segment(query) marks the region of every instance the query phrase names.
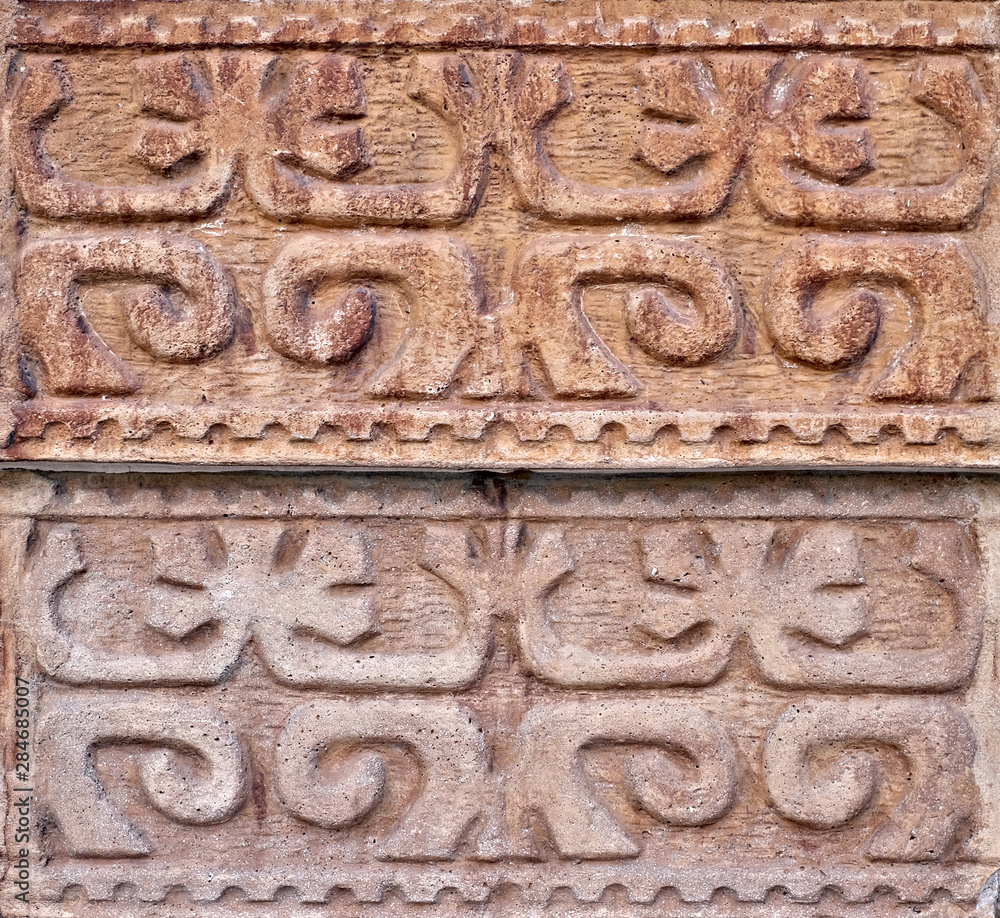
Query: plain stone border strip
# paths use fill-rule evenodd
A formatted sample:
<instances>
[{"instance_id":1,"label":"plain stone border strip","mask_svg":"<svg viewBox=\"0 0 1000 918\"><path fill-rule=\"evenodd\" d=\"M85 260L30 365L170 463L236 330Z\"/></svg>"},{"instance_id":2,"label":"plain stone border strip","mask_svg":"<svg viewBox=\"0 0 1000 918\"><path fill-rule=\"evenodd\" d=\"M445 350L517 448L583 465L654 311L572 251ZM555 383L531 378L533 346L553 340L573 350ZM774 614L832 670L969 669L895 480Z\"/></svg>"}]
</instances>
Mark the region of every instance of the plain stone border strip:
<instances>
[{"instance_id":1,"label":"plain stone border strip","mask_svg":"<svg viewBox=\"0 0 1000 918\"><path fill-rule=\"evenodd\" d=\"M256 519L375 517L426 519L574 519L584 516L597 519L790 519L817 514L825 518L922 519L975 518L995 507L1000 519L1000 479L968 474L920 474L921 494L915 510L912 474L814 471L763 473L732 471L651 475L639 473L607 475L542 472L426 472L286 471L121 473L0 471L0 518L123 518L147 516L163 519L209 519L221 517ZM769 492L784 491L777 505Z\"/></svg>"}]
</instances>

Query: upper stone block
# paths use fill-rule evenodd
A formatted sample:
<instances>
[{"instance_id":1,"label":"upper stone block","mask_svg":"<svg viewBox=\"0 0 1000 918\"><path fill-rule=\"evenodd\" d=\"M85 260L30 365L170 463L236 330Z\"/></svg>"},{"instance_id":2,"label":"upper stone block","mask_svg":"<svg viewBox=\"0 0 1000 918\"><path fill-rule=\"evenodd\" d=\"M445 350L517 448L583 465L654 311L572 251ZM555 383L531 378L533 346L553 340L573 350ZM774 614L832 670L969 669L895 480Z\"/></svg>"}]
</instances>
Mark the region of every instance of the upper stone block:
<instances>
[{"instance_id":1,"label":"upper stone block","mask_svg":"<svg viewBox=\"0 0 1000 918\"><path fill-rule=\"evenodd\" d=\"M24 3L15 17L4 108L9 177L0 314L0 442L4 459L437 466L658 468L731 465L994 465L1000 440L997 299L1000 294L1000 195L996 190L1000 14L995 4L978 2L722 2L707 12L693 0L616 3L223 3Z\"/></svg>"}]
</instances>

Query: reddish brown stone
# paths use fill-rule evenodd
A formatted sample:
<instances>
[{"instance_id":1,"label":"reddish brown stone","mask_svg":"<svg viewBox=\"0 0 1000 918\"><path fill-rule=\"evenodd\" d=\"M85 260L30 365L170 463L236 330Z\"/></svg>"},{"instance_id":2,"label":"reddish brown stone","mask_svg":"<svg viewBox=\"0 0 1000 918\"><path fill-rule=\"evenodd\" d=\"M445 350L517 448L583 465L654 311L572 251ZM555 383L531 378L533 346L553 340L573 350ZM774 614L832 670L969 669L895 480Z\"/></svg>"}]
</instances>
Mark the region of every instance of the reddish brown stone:
<instances>
[{"instance_id":1,"label":"reddish brown stone","mask_svg":"<svg viewBox=\"0 0 1000 918\"><path fill-rule=\"evenodd\" d=\"M708 13L692 0L505 4L345 2L226 5L25 2L14 19L6 107L14 203L8 222L14 290L5 292L3 373L6 459L429 466L666 468L729 465L994 465L1000 432L997 416L996 112L1000 106L996 5L982 2L758 2L730 0Z\"/></svg>"},{"instance_id":2,"label":"reddish brown stone","mask_svg":"<svg viewBox=\"0 0 1000 918\"><path fill-rule=\"evenodd\" d=\"M4 764L0 916L27 918L996 918L1000 869L999 485L968 470L997 466L999 12L986 0L523 0L362 0L33 2L0 6L5 69L0 202L0 726ZM965 468L963 475L762 473L778 466ZM110 474L135 461L186 464L174 474ZM16 470L22 460L66 463L62 471ZM206 474L203 464L270 469Z\"/></svg>"}]
</instances>

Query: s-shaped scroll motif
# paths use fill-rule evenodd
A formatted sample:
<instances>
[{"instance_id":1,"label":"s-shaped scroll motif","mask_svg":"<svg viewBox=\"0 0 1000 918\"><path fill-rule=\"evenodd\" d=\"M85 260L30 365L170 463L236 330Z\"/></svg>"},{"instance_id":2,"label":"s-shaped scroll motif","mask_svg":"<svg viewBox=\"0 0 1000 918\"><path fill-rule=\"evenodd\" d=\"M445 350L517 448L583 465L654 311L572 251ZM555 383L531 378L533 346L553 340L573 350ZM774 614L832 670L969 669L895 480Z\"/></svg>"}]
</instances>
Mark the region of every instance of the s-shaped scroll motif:
<instances>
[{"instance_id":1,"label":"s-shaped scroll motif","mask_svg":"<svg viewBox=\"0 0 1000 918\"><path fill-rule=\"evenodd\" d=\"M213 133L209 125L215 106L203 69L192 55L185 53L144 59L137 64L137 84L142 94L142 110L151 120L135 146L135 158L167 180L146 185L126 186L102 185L73 177L51 160L44 144L45 131L73 99L71 79L60 61L27 61L10 109L9 144L11 163L19 192L31 212L53 218L82 218L159 220L202 215L217 205L230 190L234 157L209 139Z\"/></svg>"},{"instance_id":2,"label":"s-shaped scroll motif","mask_svg":"<svg viewBox=\"0 0 1000 918\"><path fill-rule=\"evenodd\" d=\"M629 295L625 310L625 322L635 341L655 358L672 365L700 365L719 358L731 348L739 335L743 316L739 288L723 266L706 251L692 244L654 237L563 236L542 240L525 250L514 269L514 302L504 339L506 372L515 378L506 380L508 389L527 396L530 389L523 370L525 349L535 353L557 396L568 398L634 397L641 388L638 380L601 341L583 311L583 293L587 286L616 283L636 283L637 289ZM677 297L690 299L696 317L690 318L674 308L672 301Z\"/></svg>"},{"instance_id":3,"label":"s-shaped scroll motif","mask_svg":"<svg viewBox=\"0 0 1000 918\"><path fill-rule=\"evenodd\" d=\"M275 349L293 360L314 365L346 362L365 346L378 319L376 294L367 284L387 284L399 289L409 306L409 326L397 351L369 385L371 395L416 398L444 395L466 358L475 364L463 393L474 398L494 393L495 359L491 316L486 313L483 283L473 255L466 246L447 237L403 233L385 236L329 235L299 235L280 252L264 281L264 318ZM319 314L310 308L309 298L319 282L339 280L349 287L331 308Z\"/></svg>"},{"instance_id":4,"label":"s-shaped scroll motif","mask_svg":"<svg viewBox=\"0 0 1000 918\"><path fill-rule=\"evenodd\" d=\"M560 857L594 859L633 857L641 853L639 845L619 826L607 808L596 800L583 766L587 751L623 745L621 766L628 797L635 807L659 822L679 826L704 826L717 821L729 811L736 797L738 776L734 746L718 725L696 708L660 698L654 701L615 700L550 702L533 707L523 719L518 735L519 760L507 812L519 831L512 831L515 849L527 856L534 854L525 821L531 811L541 816ZM682 765L666 757L667 752L682 760Z\"/></svg>"},{"instance_id":5,"label":"s-shaped scroll motif","mask_svg":"<svg viewBox=\"0 0 1000 918\"><path fill-rule=\"evenodd\" d=\"M263 146L249 156L246 167L247 192L268 216L343 227L363 223L427 226L455 223L475 212L485 189L491 140L484 103L476 78L463 59L454 55L416 57L411 67L408 94L442 118L459 139L458 159L448 177L436 182L381 185L345 181L368 167L368 145L362 126L332 122L332 118L356 120L367 114L361 71L355 60L339 55L325 55L318 60L300 62L283 89L265 103Z\"/></svg>"},{"instance_id":6,"label":"s-shaped scroll motif","mask_svg":"<svg viewBox=\"0 0 1000 918\"><path fill-rule=\"evenodd\" d=\"M765 565L764 580L767 584L768 612L757 617L749 631L752 657L767 680L786 687L812 687L837 691L948 691L965 685L975 668L982 638L981 574L970 544L953 525L923 522L913 536L913 544L904 550L903 564L946 590L953 605L953 619L940 646L915 649L894 647L891 641L864 642L868 635L864 564L857 535L849 527L835 523L780 529L776 532L769 562Z\"/></svg>"},{"instance_id":7,"label":"s-shaped scroll motif","mask_svg":"<svg viewBox=\"0 0 1000 918\"><path fill-rule=\"evenodd\" d=\"M384 859L420 861L455 858L463 838L477 819L481 820L476 847L477 857L490 859L503 854L503 829L498 819L497 800L482 731L471 712L451 702L364 699L349 701L326 700L306 703L293 710L278 740L274 775L278 796L289 810L302 820L333 830L362 823L383 800L391 773L390 760L378 747L401 749L420 771L416 796L378 845L377 856Z\"/></svg>"},{"instance_id":8,"label":"s-shaped scroll motif","mask_svg":"<svg viewBox=\"0 0 1000 918\"><path fill-rule=\"evenodd\" d=\"M863 360L877 338L889 300L881 288L888 286L910 301L913 316L910 340L871 386L870 395L877 399L927 402L952 400L962 387L968 399L981 400L991 397L995 331L987 317L988 293L983 269L965 243L926 237L853 236L848 240L817 235L789 248L772 268L765 290L765 318L779 353L809 366L829 370L847 367ZM827 286L836 284L839 310L820 321L812 312L817 299Z\"/></svg>"},{"instance_id":9,"label":"s-shaped scroll motif","mask_svg":"<svg viewBox=\"0 0 1000 918\"><path fill-rule=\"evenodd\" d=\"M873 806L878 794L906 791L887 821L870 834L863 851L870 859L912 862L943 860L963 827L976 815L979 804L972 768L977 743L967 719L948 702L936 699L868 696L848 699L825 699L796 703L785 711L768 734L764 748L764 774L774 805L784 817L812 828L827 830L848 824ZM903 756L910 772L894 776L890 759L880 760L877 748Z\"/></svg>"},{"instance_id":10,"label":"s-shaped scroll motif","mask_svg":"<svg viewBox=\"0 0 1000 918\"><path fill-rule=\"evenodd\" d=\"M161 698L130 697L59 701L43 712L38 722L36 737L41 806L58 826L69 854L75 857L139 857L154 850L141 831L107 795L93 768L94 751L111 745L131 747L138 766L138 777L149 805L176 822L189 825L206 825L224 822L234 816L245 800L248 787L248 771L239 741L221 714L206 706L186 702L181 705ZM188 764L191 757L201 761L197 769Z\"/></svg>"},{"instance_id":11,"label":"s-shaped scroll motif","mask_svg":"<svg viewBox=\"0 0 1000 918\"><path fill-rule=\"evenodd\" d=\"M571 81L562 64L554 59L513 58L510 76L511 90L509 158L523 206L556 219L589 222L620 220L683 220L709 217L721 210L730 196L747 151L747 145L760 88L773 65L773 59L743 59L726 54L710 61L684 56L656 58L643 64L637 74L645 123L633 156L662 173L666 179L662 185L628 188L605 188L562 176L546 151L546 130L573 101Z\"/></svg>"},{"instance_id":12,"label":"s-shaped scroll motif","mask_svg":"<svg viewBox=\"0 0 1000 918\"><path fill-rule=\"evenodd\" d=\"M954 127L960 139L961 161L952 176L939 184L890 187L850 186L852 181L875 170L874 152L869 132L843 126L843 120L862 121L871 117L870 85L862 64L845 58L815 56L798 63L789 80L777 77L778 101L761 127L749 176L759 204L769 216L786 222L861 230L937 230L962 228L982 210L990 183L992 151L995 141L995 118L969 62L951 57L926 58L910 81L913 98Z\"/></svg>"},{"instance_id":13,"label":"s-shaped scroll motif","mask_svg":"<svg viewBox=\"0 0 1000 918\"><path fill-rule=\"evenodd\" d=\"M544 529L535 536L523 573L525 591L519 632L521 651L528 669L543 680L577 688L646 687L677 685L702 685L710 683L727 667L741 629L743 606L741 595L745 577L754 576L753 557L728 557L709 530L686 525L649 530L639 544L644 582L637 590L639 610L627 614L630 628L644 639L633 651L614 651L602 646L590 647L570 641L551 620L549 608L553 591L575 570L574 560L564 535L554 527Z\"/></svg>"},{"instance_id":14,"label":"s-shaped scroll motif","mask_svg":"<svg viewBox=\"0 0 1000 918\"><path fill-rule=\"evenodd\" d=\"M231 280L203 245L181 237L153 232L91 235L33 241L24 247L16 280L21 338L42 369L42 388L54 395L121 395L136 391L142 381L112 352L87 320L79 291L82 284L127 281L137 285L123 297L123 314L132 341L152 356L172 363L195 362L215 356L229 344L235 330L236 296Z\"/></svg>"}]
</instances>

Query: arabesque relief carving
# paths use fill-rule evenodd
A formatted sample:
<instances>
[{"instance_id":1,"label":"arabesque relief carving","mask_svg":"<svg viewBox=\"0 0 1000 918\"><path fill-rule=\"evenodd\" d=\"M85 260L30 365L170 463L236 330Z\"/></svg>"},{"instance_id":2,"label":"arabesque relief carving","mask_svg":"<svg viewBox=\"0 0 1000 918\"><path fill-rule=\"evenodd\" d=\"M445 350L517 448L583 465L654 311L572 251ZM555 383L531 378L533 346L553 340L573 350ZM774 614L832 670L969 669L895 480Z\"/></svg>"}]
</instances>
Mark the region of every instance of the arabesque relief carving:
<instances>
[{"instance_id":1,"label":"arabesque relief carving","mask_svg":"<svg viewBox=\"0 0 1000 918\"><path fill-rule=\"evenodd\" d=\"M124 395L140 389L142 382L114 355L89 324L80 302L80 283L128 280L138 284L123 300L122 311L132 342L155 357L170 362L196 362L214 356L228 345L234 333L235 296L230 280L209 252L198 243L158 233L126 236L94 235L34 244L24 249L17 278L17 290L21 306L21 328L26 346L36 354L44 375L43 384L59 395Z\"/></svg>"},{"instance_id":2,"label":"arabesque relief carving","mask_svg":"<svg viewBox=\"0 0 1000 918\"><path fill-rule=\"evenodd\" d=\"M607 744L644 746L644 753L629 753L623 765L626 785L633 804L656 820L669 825L704 826L717 822L733 806L738 782L735 756L730 740L710 718L696 708L677 704L661 710L647 702L625 701L568 702L533 707L522 723L519 737L520 757L515 812L537 810L546 824L557 852L563 857L595 859L633 857L641 851L635 841L620 829L607 811L595 801L583 771L582 752L586 747ZM693 787L677 786L679 782L669 770L657 768L656 747L676 748L693 761L698 775Z\"/></svg>"},{"instance_id":3,"label":"arabesque relief carving","mask_svg":"<svg viewBox=\"0 0 1000 918\"><path fill-rule=\"evenodd\" d=\"M207 213L226 194L232 178L232 161L212 141L206 123L210 111L209 90L197 65L185 55L173 55L142 63L135 82L142 95L142 128L134 148L134 157L148 169L150 179L171 178L171 170L188 159L196 162L194 174L175 182L150 181L140 185L110 186L73 178L50 157L44 142L46 130L64 108L74 101L73 83L61 61L44 61L25 66L22 81L10 104L9 125L12 138L23 137L23 143L10 143L11 167L20 178L19 191L30 209L53 218L136 218L156 220Z\"/></svg>"},{"instance_id":4,"label":"arabesque relief carving","mask_svg":"<svg viewBox=\"0 0 1000 918\"><path fill-rule=\"evenodd\" d=\"M367 463L376 458L378 429L418 463L486 462L496 441L513 435L511 461L600 464L599 438L614 438L622 462L743 462L774 451L778 461L834 461L813 446L841 433L840 453L869 463L925 461L916 445L931 442L958 461L989 462L997 346L991 195L996 156L996 67L976 49L791 50L706 45L659 51L502 48L405 48L384 60L366 47L170 46L155 50L63 54L44 44L20 52L10 73L7 125L17 203L23 210L13 336L6 353L11 446L17 456L77 455L97 429L96 457L118 441L130 452L157 437L165 459L206 459L219 431L243 441L240 453ZM74 250L81 269L66 285L72 306L53 314L43 265ZM184 270L160 252L162 234L203 267ZM124 125L108 108L111 97L135 116ZM88 117L82 142L70 147L67 132ZM721 444L735 430L740 456ZM416 402L438 400L433 420ZM454 449L434 446L450 430ZM770 449L786 428L792 442Z\"/></svg>"},{"instance_id":5,"label":"arabesque relief carving","mask_svg":"<svg viewBox=\"0 0 1000 918\"><path fill-rule=\"evenodd\" d=\"M511 164L523 206L562 220L597 222L617 220L679 220L713 216L725 207L749 151L749 132L759 102L760 88L774 64L773 58L719 57L711 63L684 55L647 61L637 68L636 78L642 92L642 114L648 118L639 135L632 155L664 175L656 187L637 189L606 189L561 177L545 150L545 128L573 101L572 82L558 59L513 60L511 68L514 104L509 134ZM691 177L684 173L701 162L701 174Z\"/></svg>"},{"instance_id":6,"label":"arabesque relief carving","mask_svg":"<svg viewBox=\"0 0 1000 918\"><path fill-rule=\"evenodd\" d=\"M449 702L413 702L408 706L393 702L369 701L361 703L329 701L306 704L292 712L279 741L283 752L275 776L279 795L294 814L311 824L333 829L358 823L380 800L389 776L385 762L373 752L366 752L342 764L339 784L331 788L326 781L317 781L314 761L318 752L339 744L363 743L402 745L420 758L423 779L420 794L381 844L379 858L423 861L453 858L461 840L474 821L493 806L491 783L481 729L469 712ZM489 856L491 839L500 829L487 825L481 832L476 854Z\"/></svg>"},{"instance_id":7,"label":"arabesque relief carving","mask_svg":"<svg viewBox=\"0 0 1000 918\"><path fill-rule=\"evenodd\" d=\"M638 631L635 647L617 651L588 635L582 643L570 639L557 614L578 590L594 590L590 567L577 570L565 528L528 526L517 538L528 546L519 567L518 640L527 667L542 680L577 688L696 686L712 683L729 666L739 635L746 634L752 659L764 679L786 687L850 690L949 691L967 682L981 644L982 617L973 544L965 532L940 523L916 529L857 530L845 523L793 526L684 523L650 527L625 549L632 562L627 587L637 595L637 608L624 601L618 628ZM472 555L468 531L443 524L424 530L416 566L436 580L458 629L454 642L427 655L416 652L371 653L365 644L380 633L376 603L378 581L370 535L355 527L267 530L185 524L143 535L154 573L144 625L170 648L144 654L101 651L75 641L57 625L91 614L92 594L66 588L86 578L90 567L81 549L79 527L62 525L35 534L25 569L20 614L38 649L39 663L53 678L75 684L140 685L212 684L226 677L249 639L273 677L283 684L332 688L434 690L467 688L480 675L492 648L490 619L501 599L490 591L505 565ZM897 648L870 627L871 589L865 570L876 564L871 539L896 539L899 570L915 587L934 594L935 607L921 649ZM266 585L281 597L255 612L251 597ZM185 639L211 624L214 636L193 653ZM770 598L765 612L754 610L763 594Z\"/></svg>"},{"instance_id":8,"label":"arabesque relief carving","mask_svg":"<svg viewBox=\"0 0 1000 918\"><path fill-rule=\"evenodd\" d=\"M989 399L991 363L988 351L989 329L986 311L987 294L982 271L971 252L960 244L920 239L887 242L884 238L854 238L850 242L808 237L802 246L784 254L768 279L766 296L767 321L780 353L809 365L829 369L849 365L864 357L877 336L887 302L885 296L864 286L866 282L890 284L908 296L919 315L923 334L915 335L873 386L874 398L930 402L951 398L964 381L971 399ZM819 324L810 316L812 301L825 285L835 281L856 281L842 308L831 320Z\"/></svg>"},{"instance_id":9,"label":"arabesque relief carving","mask_svg":"<svg viewBox=\"0 0 1000 918\"><path fill-rule=\"evenodd\" d=\"M408 234L371 240L315 236L303 236L282 250L265 279L265 315L270 335L279 353L306 364L345 363L368 342L377 314L377 298L366 286L349 289L335 307L312 317L306 301L318 281L362 276L369 282L395 284L404 290L410 324L398 351L369 385L373 396L422 397L439 395L447 389L465 357L476 362L478 371L466 393L472 397L492 395L495 387L485 363L490 357L483 353L491 325L483 307L482 282L472 253L462 244L445 237Z\"/></svg>"},{"instance_id":10,"label":"arabesque relief carving","mask_svg":"<svg viewBox=\"0 0 1000 918\"><path fill-rule=\"evenodd\" d=\"M840 792L835 798L808 773L808 760L813 748L862 740L886 746L905 756L911 768L911 788L885 826L879 827L866 844L866 852L874 859L917 861L933 858L950 844L967 813L955 792L968 780L970 729L967 719L944 703L918 699L881 699L876 697L858 701L829 700L790 709L779 720L766 739L764 758L767 782L778 809L789 819L818 828L832 828L851 819L862 809L873 804L878 784L875 756L865 752L847 752L836 767L845 769L843 777L834 782ZM923 726L915 735L910 728L916 717ZM810 738L802 743L799 731L805 731ZM944 804L937 799L942 793L950 798Z\"/></svg>"},{"instance_id":11,"label":"arabesque relief carving","mask_svg":"<svg viewBox=\"0 0 1000 918\"><path fill-rule=\"evenodd\" d=\"M992 820L980 759L986 741L979 698L996 631L984 600L984 545L963 489L907 479L745 479L722 488L715 479L500 480L456 479L320 476L307 491L279 476L134 479L64 475L33 515L4 518L5 577L23 677L34 697L32 752L55 889L97 883L126 867L147 892L200 874L176 839L238 884L250 882L217 831L250 844L287 834L308 839L305 862L285 867L278 851L261 849L257 865L308 886L331 857L339 864L326 882L353 889L363 876L408 876L439 890L444 863L450 882L546 882L545 864L574 872L592 864L606 883L633 884L634 870L683 887L686 870L712 870L729 845L741 845L772 883L785 882L779 851L809 847L840 881L903 889L917 875L954 886Z\"/></svg>"},{"instance_id":12,"label":"arabesque relief carving","mask_svg":"<svg viewBox=\"0 0 1000 918\"><path fill-rule=\"evenodd\" d=\"M597 337L582 308L583 289L589 285L626 281L638 287L629 294L624 316L630 334L646 352L668 365L700 365L719 357L732 347L743 323L739 290L722 266L709 254L689 245L656 238L558 236L529 248L517 263L514 314L508 327L517 327L519 335L504 337L509 351L503 364L513 372L524 369L525 357L516 347L535 350L556 393L565 398L629 397L639 393L640 383ZM695 320L676 314L670 299L654 285L670 285L693 300ZM520 381L514 380L510 387L517 390Z\"/></svg>"},{"instance_id":13,"label":"arabesque relief carving","mask_svg":"<svg viewBox=\"0 0 1000 918\"><path fill-rule=\"evenodd\" d=\"M13 1L0 9L0 662L3 755L0 916L8 918L1000 918L1000 480L1000 252L1000 7L992 0L451 0Z\"/></svg>"},{"instance_id":14,"label":"arabesque relief carving","mask_svg":"<svg viewBox=\"0 0 1000 918\"><path fill-rule=\"evenodd\" d=\"M616 652L599 642L569 640L553 612L579 590L595 589L594 575L578 571L564 532L556 528L543 529L536 536L525 572L527 588L520 625L521 643L532 671L547 682L583 688L707 685L729 666L738 639L745 634L752 658L764 679L795 688L947 691L962 683L974 667L980 644L981 612L977 611L977 585L968 566L971 548L964 533L927 526L926 531L896 531L908 576L927 585L948 582L952 589L939 597L948 605L949 638L943 645L905 651L878 640L870 630L866 563L874 559L861 546L862 533L840 523L806 526L681 524L648 529L633 546L634 574L628 586L637 600L623 603L618 629L640 632L634 649ZM766 609L755 609L765 595Z\"/></svg>"},{"instance_id":15,"label":"arabesque relief carving","mask_svg":"<svg viewBox=\"0 0 1000 918\"><path fill-rule=\"evenodd\" d=\"M975 218L982 209L990 183L990 152L994 139L985 114L986 104L977 76L967 62L946 57L930 57L921 61L910 81L909 92L916 101L952 125L961 139L961 159L955 172L941 182L925 186L905 185L889 189L851 186L850 182L874 170L875 157L871 137L863 125L873 114L869 79L863 67L850 58L818 56L797 63L775 80L776 90L768 101L764 126L756 139L751 178L759 203L771 217L785 221L858 230L927 229L937 231L959 228ZM847 129L843 122L859 125Z\"/></svg>"},{"instance_id":16,"label":"arabesque relief carving","mask_svg":"<svg viewBox=\"0 0 1000 918\"><path fill-rule=\"evenodd\" d=\"M920 883L951 889L963 903L984 883L994 790L983 769L994 722L986 712L995 628L986 591L990 546L964 484L900 477L607 478L328 476L80 476L30 477L31 512L5 511L2 526L4 612L31 700L30 743L38 817L45 823L44 897L56 903L76 885L101 908L104 885L124 873L153 901L174 887L200 891L205 870L270 902L284 885L297 902L338 886L374 905L386 896L365 884L401 882L406 902L444 888L551 887L553 871L602 890L617 883L650 901L672 885L697 902L696 882L729 887L739 903L756 901L755 884L792 885L801 912L830 881L854 884L865 903L881 888L898 904L923 901ZM805 876L787 850L820 852L824 877ZM738 872L729 873L724 852L736 845L746 852ZM304 839L293 864L275 839Z\"/></svg>"},{"instance_id":17,"label":"arabesque relief carving","mask_svg":"<svg viewBox=\"0 0 1000 918\"><path fill-rule=\"evenodd\" d=\"M365 642L381 633L375 601L378 583L367 535L362 529L340 527L320 532L296 528L249 534L231 526L182 525L154 533L147 539L154 578L144 628L156 634L158 649L143 653L102 650L75 641L55 624L73 619L72 604L66 601L67 585L88 571L75 526L60 526L38 536L37 552L25 572L24 623L37 640L39 664L57 680L83 685L157 685L214 684L226 677L249 640L276 681L292 686L420 691L462 688L474 681L482 670L490 644L489 609L483 573L464 554L463 533L434 530L424 534L426 548L419 566L440 583L458 627L454 643L429 654L400 650L373 654ZM281 601L255 612L250 597L261 587L276 591ZM187 639L210 626L214 635L194 651Z\"/></svg>"},{"instance_id":18,"label":"arabesque relief carving","mask_svg":"<svg viewBox=\"0 0 1000 918\"><path fill-rule=\"evenodd\" d=\"M38 724L38 751L43 779L53 783L45 801L53 820L61 827L69 853L76 857L132 857L150 854L151 848L139 829L108 799L88 764L98 746L139 744L139 778L149 804L178 823L196 825L226 822L243 804L247 790L247 772L242 749L226 723L215 712L186 709L181 704L169 705L159 698L128 702L109 697L101 703L66 701L44 714ZM195 783L175 767L176 752L191 753L205 760L209 774L207 781ZM154 749L143 748L148 744L161 747Z\"/></svg>"}]
</instances>

